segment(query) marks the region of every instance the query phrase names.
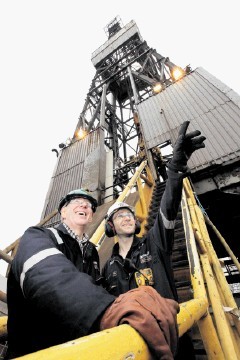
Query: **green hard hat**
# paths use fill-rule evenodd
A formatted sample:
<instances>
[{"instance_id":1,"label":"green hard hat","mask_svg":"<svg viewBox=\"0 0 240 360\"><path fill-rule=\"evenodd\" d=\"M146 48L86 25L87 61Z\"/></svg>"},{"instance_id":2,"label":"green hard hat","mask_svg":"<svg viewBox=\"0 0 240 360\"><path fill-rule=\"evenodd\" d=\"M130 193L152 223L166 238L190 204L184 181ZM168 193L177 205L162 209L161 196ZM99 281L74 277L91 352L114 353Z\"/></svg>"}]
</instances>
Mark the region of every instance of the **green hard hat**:
<instances>
[{"instance_id":1,"label":"green hard hat","mask_svg":"<svg viewBox=\"0 0 240 360\"><path fill-rule=\"evenodd\" d=\"M91 196L89 192L84 189L75 189L77 190L70 191L68 194L61 198L59 203L58 210L60 212L63 206L71 200L77 198L83 198L89 200L92 205L92 209L94 213L95 212L98 204L97 205L97 200Z\"/></svg>"}]
</instances>

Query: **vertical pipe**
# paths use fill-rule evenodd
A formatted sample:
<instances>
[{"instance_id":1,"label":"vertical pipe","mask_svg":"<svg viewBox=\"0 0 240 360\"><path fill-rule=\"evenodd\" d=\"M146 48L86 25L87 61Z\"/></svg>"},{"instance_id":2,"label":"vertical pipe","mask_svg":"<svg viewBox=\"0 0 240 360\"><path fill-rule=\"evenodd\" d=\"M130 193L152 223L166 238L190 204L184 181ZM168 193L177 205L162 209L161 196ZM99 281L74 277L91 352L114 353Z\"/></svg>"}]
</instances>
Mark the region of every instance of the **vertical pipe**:
<instances>
[{"instance_id":1,"label":"vertical pipe","mask_svg":"<svg viewBox=\"0 0 240 360\"><path fill-rule=\"evenodd\" d=\"M223 351L226 359L238 360L235 350L230 331L227 324L227 320L224 312L222 306L219 295L214 278L207 254L200 255L201 260L205 278L207 282L208 286L208 290L212 308L214 313L215 322L216 322L220 341L222 346Z\"/></svg>"},{"instance_id":2,"label":"vertical pipe","mask_svg":"<svg viewBox=\"0 0 240 360\"><path fill-rule=\"evenodd\" d=\"M181 203L184 228L186 240L191 278L192 285L193 289L194 299L200 298L207 299L207 296L202 273L199 259L190 215L188 205L185 189L184 188L182 196L182 203ZM197 322L204 346L209 360L217 359L218 360L224 360L224 356L211 316L207 309L205 316L203 317Z\"/></svg>"},{"instance_id":3,"label":"vertical pipe","mask_svg":"<svg viewBox=\"0 0 240 360\"><path fill-rule=\"evenodd\" d=\"M105 188L106 186L105 194L105 198L104 202L107 203L113 200L113 152L112 150L108 150L106 154L106 171Z\"/></svg>"},{"instance_id":4,"label":"vertical pipe","mask_svg":"<svg viewBox=\"0 0 240 360\"><path fill-rule=\"evenodd\" d=\"M124 119L123 114L122 105L120 106L121 122L122 137L123 153L124 161L128 160L127 159L126 141L125 131L124 124Z\"/></svg>"},{"instance_id":5,"label":"vertical pipe","mask_svg":"<svg viewBox=\"0 0 240 360\"><path fill-rule=\"evenodd\" d=\"M234 327L234 322L233 322L231 313L225 312L225 315L227 319L227 323L229 330L231 334L232 339L237 356L238 359L240 359L240 345L238 332L235 326ZM221 299L221 303L223 304L225 302L224 295L219 283L217 281L216 283L217 289Z\"/></svg>"},{"instance_id":6,"label":"vertical pipe","mask_svg":"<svg viewBox=\"0 0 240 360\"><path fill-rule=\"evenodd\" d=\"M102 95L101 100L100 117L100 126L106 128L105 119L105 113L106 97L106 93L108 85L109 84L104 84L103 87Z\"/></svg>"},{"instance_id":7,"label":"vertical pipe","mask_svg":"<svg viewBox=\"0 0 240 360\"><path fill-rule=\"evenodd\" d=\"M205 223L203 214L199 207L196 205L195 207L196 213L199 223L201 230L202 238L204 239L205 245L213 267L214 272L220 285L223 290L224 297L226 302L226 305L233 308L237 308L237 305L233 296L231 290L222 270L221 266L216 253L211 242L206 225ZM237 318L233 317L233 321L240 335L240 323Z\"/></svg>"},{"instance_id":8,"label":"vertical pipe","mask_svg":"<svg viewBox=\"0 0 240 360\"><path fill-rule=\"evenodd\" d=\"M131 85L133 92L135 104L137 104L139 102L139 98L136 86L131 70L129 66L127 67L129 68L127 68L131 84Z\"/></svg>"},{"instance_id":9,"label":"vertical pipe","mask_svg":"<svg viewBox=\"0 0 240 360\"><path fill-rule=\"evenodd\" d=\"M80 127L84 127L85 125L85 123L83 123L83 118L84 120L83 116L84 117L89 104L89 96L87 96L87 100L86 98L83 109L79 116L79 120L75 130L74 135L75 137L75 134Z\"/></svg>"},{"instance_id":10,"label":"vertical pipe","mask_svg":"<svg viewBox=\"0 0 240 360\"><path fill-rule=\"evenodd\" d=\"M223 272L219 261L216 253L214 249L210 238L208 232L206 224L204 220L204 216L201 210L197 204L189 181L186 177L184 180L184 187L187 191L190 197L193 204L193 212L195 212L196 226L199 229L201 237L203 240L206 248L210 263L211 263L215 274L218 281L220 285L223 290L223 294L225 299L226 305L233 308L237 308L237 305L231 291ZM237 318L233 317L233 321L239 334L240 334L240 323Z\"/></svg>"}]
</instances>

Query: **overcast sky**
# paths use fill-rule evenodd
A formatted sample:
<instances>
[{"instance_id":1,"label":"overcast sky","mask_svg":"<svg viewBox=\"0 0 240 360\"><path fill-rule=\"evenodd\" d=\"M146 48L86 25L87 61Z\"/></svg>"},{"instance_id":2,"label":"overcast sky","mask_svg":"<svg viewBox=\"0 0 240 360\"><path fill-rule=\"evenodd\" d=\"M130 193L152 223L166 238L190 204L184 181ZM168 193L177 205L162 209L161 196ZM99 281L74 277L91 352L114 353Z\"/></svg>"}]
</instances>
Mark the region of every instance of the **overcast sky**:
<instances>
[{"instance_id":1,"label":"overcast sky","mask_svg":"<svg viewBox=\"0 0 240 360\"><path fill-rule=\"evenodd\" d=\"M0 0L0 72L0 96L1 102L0 108L1 208L1 230L0 249L4 249L23 233L26 228L39 222L49 184L56 162L56 154L51 151L73 134L95 71L91 61L91 54L108 39L103 29L114 17L119 16L125 26L130 20L135 20L143 38L149 45L176 64L183 67L190 64L192 68L202 67L240 94L240 78L238 70L240 62L239 43L239 19L238 0L201 0L143 1L127 0L115 1L39 0ZM5 267L0 259L0 273L5 274Z\"/></svg>"}]
</instances>

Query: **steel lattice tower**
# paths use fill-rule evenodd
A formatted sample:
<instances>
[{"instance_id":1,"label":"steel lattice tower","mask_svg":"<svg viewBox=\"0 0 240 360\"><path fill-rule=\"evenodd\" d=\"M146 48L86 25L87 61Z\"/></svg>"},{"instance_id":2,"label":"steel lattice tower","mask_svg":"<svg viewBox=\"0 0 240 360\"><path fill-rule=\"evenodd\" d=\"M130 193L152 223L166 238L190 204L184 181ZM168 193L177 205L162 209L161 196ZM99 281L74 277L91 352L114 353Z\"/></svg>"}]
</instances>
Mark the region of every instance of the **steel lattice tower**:
<instances>
[{"instance_id":1,"label":"steel lattice tower","mask_svg":"<svg viewBox=\"0 0 240 360\"><path fill-rule=\"evenodd\" d=\"M161 55L154 49L148 46L147 42L143 40L137 27L136 22L132 21L123 27L119 17L115 17L104 29L109 39L92 54L92 63L96 69L96 73L91 83L83 109L80 114L78 123L73 137L77 139L77 134L80 129L88 133L99 126L105 129L105 145L113 151L115 178L116 183L122 181L123 177L124 167L126 173L132 168L136 167L139 163L139 154L142 161L143 157L143 144L136 109L136 105L149 97L154 95L153 87L157 84L164 88L168 86L174 82L173 75L173 71L177 69L183 72L182 69L173 64L168 58ZM121 174L118 173L116 164L120 161L125 167L121 165Z\"/></svg>"}]
</instances>

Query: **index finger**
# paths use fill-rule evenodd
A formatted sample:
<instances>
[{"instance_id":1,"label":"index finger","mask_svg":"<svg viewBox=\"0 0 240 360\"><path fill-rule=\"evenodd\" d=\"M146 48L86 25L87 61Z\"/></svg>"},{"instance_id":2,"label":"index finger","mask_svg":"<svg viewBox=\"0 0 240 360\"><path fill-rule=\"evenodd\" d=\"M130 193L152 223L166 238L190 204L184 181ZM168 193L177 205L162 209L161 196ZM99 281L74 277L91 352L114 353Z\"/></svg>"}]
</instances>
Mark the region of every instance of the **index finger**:
<instances>
[{"instance_id":1,"label":"index finger","mask_svg":"<svg viewBox=\"0 0 240 360\"><path fill-rule=\"evenodd\" d=\"M190 123L190 121L186 121L181 125L178 136L185 135L188 127Z\"/></svg>"}]
</instances>

